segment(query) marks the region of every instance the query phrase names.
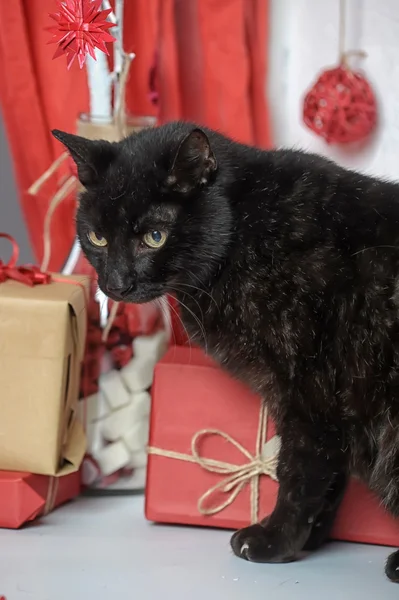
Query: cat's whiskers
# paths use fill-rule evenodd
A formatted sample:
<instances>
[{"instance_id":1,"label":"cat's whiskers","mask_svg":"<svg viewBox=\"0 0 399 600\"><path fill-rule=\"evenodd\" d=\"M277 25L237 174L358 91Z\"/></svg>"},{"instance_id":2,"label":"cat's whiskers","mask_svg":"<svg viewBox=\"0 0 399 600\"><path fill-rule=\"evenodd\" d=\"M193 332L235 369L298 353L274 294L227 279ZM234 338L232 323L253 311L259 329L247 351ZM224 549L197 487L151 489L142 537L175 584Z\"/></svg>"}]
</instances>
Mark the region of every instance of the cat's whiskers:
<instances>
[{"instance_id":1,"label":"cat's whiskers","mask_svg":"<svg viewBox=\"0 0 399 600\"><path fill-rule=\"evenodd\" d=\"M210 293L203 289L196 286L191 285L193 284L188 284L179 282L179 286L189 287L199 291L200 292L208 296L213 303L214 303L217 310L220 314L220 310L218 305L216 301L212 296ZM184 293L186 292L181 292Z\"/></svg>"},{"instance_id":2,"label":"cat's whiskers","mask_svg":"<svg viewBox=\"0 0 399 600\"><path fill-rule=\"evenodd\" d=\"M378 246L373 246L364 248L356 252L351 255L352 257L367 251L377 249L383 249L381 248L388 249L393 249L398 250L399 248L398 246L388 245L376 245Z\"/></svg>"},{"instance_id":3,"label":"cat's whiskers","mask_svg":"<svg viewBox=\"0 0 399 600\"><path fill-rule=\"evenodd\" d=\"M125 195L126 191L125 188L119 195L112 197L110 197L110 200L115 201L113 200L117 200L121 198Z\"/></svg>"},{"instance_id":4,"label":"cat's whiskers","mask_svg":"<svg viewBox=\"0 0 399 600\"><path fill-rule=\"evenodd\" d=\"M197 300L195 299L193 295L186 291L180 289L175 286L173 289L177 292L186 296L195 302L198 307L199 310L201 315L201 323L204 323L204 315L201 306Z\"/></svg>"},{"instance_id":5,"label":"cat's whiskers","mask_svg":"<svg viewBox=\"0 0 399 600\"><path fill-rule=\"evenodd\" d=\"M165 296L153 300L154 304L159 307L161 311L168 330L172 333L174 344L176 346L176 336L174 331L170 311L165 307L165 303L168 304L168 308L172 308L168 302Z\"/></svg>"},{"instance_id":6,"label":"cat's whiskers","mask_svg":"<svg viewBox=\"0 0 399 600\"><path fill-rule=\"evenodd\" d=\"M174 307L170 304L170 307L178 319L182 326L186 334L187 338L190 348L190 361L191 359L191 338L179 314ZM177 301L179 302L180 301L176 298Z\"/></svg>"},{"instance_id":7,"label":"cat's whiskers","mask_svg":"<svg viewBox=\"0 0 399 600\"><path fill-rule=\"evenodd\" d=\"M197 281L198 281L199 284L202 284L202 282L198 275L197 275L191 271L189 273L190 277L191 276Z\"/></svg>"},{"instance_id":8,"label":"cat's whiskers","mask_svg":"<svg viewBox=\"0 0 399 600\"><path fill-rule=\"evenodd\" d=\"M203 325L200 320L190 308L178 298L176 298L177 302L190 313L198 325L200 333L201 333L204 341L205 351L206 353L207 351L207 343L205 329ZM182 292L178 290L173 290L181 293L183 293ZM190 293L186 295L190 296ZM202 318L203 316L202 312L201 310ZM187 331L185 327L186 333Z\"/></svg>"}]
</instances>

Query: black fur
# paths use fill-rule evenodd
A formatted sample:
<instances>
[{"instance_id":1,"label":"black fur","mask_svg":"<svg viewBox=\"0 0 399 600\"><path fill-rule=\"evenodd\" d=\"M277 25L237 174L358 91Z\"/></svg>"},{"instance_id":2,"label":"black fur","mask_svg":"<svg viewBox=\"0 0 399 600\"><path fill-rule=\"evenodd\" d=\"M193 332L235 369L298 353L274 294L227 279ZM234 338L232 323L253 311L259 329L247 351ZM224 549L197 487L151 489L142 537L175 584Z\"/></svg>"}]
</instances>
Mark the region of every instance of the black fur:
<instances>
[{"instance_id":1,"label":"black fur","mask_svg":"<svg viewBox=\"0 0 399 600\"><path fill-rule=\"evenodd\" d=\"M171 292L181 301L183 320L191 338L206 349L227 370L266 399L282 440L278 472L280 487L275 512L259 524L236 533L231 540L234 553L250 561L281 562L297 559L303 549L315 549L327 539L349 475L359 475L379 496L384 506L397 517L399 510L399 186L346 170L321 157L294 151L262 151L235 143L218 134L186 123L171 123L160 128L147 130L116 144L93 142L59 132L54 133L70 150L87 191L82 194L77 220L78 232L83 250L98 272L100 287L115 299L141 303ZM160 229L169 236L160 250L149 249L143 242L144 233ZM391 580L399 580L399 554L391 555L385 571ZM105 249L92 246L86 235L93 230L109 242Z\"/></svg>"}]
</instances>

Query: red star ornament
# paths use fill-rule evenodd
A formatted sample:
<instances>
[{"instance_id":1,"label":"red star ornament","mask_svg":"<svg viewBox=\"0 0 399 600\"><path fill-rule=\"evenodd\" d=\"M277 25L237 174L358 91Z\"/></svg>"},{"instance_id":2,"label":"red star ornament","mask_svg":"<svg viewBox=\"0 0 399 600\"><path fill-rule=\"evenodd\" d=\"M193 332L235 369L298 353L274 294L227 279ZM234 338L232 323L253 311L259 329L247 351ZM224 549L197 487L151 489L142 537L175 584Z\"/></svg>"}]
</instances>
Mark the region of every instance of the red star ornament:
<instances>
[{"instance_id":1,"label":"red star ornament","mask_svg":"<svg viewBox=\"0 0 399 600\"><path fill-rule=\"evenodd\" d=\"M95 59L94 49L97 48L109 55L105 42L114 42L115 38L107 31L116 25L106 19L113 9L101 10L101 0L56 0L60 11L49 15L57 24L48 28L53 34L53 38L49 43L56 43L58 47L52 59L54 59L66 54L68 70L77 56L80 68L83 67L88 54Z\"/></svg>"}]
</instances>

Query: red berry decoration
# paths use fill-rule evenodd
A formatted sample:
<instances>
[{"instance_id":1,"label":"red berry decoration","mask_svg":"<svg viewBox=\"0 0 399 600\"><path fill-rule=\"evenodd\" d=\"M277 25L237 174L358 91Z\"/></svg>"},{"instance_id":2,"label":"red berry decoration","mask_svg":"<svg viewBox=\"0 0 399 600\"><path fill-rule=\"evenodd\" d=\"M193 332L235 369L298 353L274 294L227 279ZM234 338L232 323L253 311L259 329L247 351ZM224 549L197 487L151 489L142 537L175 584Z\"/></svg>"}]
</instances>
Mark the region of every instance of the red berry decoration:
<instances>
[{"instance_id":1,"label":"red berry decoration","mask_svg":"<svg viewBox=\"0 0 399 600\"><path fill-rule=\"evenodd\" d=\"M94 50L97 48L107 54L106 42L114 42L115 38L107 30L116 25L106 19L113 9L101 10L102 0L56 0L60 11L49 15L57 24L47 29L53 33L53 39L48 43L57 43L58 47L53 58L66 54L67 61L68 70L77 56L80 68L82 68L88 54L95 58Z\"/></svg>"},{"instance_id":2,"label":"red berry decoration","mask_svg":"<svg viewBox=\"0 0 399 600\"><path fill-rule=\"evenodd\" d=\"M306 95L303 108L303 118L306 125L318 135L324 138L327 143L347 143L360 141L368 136L376 126L377 120L377 106L375 96L371 86L364 76L357 72L350 69L343 61L338 67L324 71Z\"/></svg>"}]
</instances>

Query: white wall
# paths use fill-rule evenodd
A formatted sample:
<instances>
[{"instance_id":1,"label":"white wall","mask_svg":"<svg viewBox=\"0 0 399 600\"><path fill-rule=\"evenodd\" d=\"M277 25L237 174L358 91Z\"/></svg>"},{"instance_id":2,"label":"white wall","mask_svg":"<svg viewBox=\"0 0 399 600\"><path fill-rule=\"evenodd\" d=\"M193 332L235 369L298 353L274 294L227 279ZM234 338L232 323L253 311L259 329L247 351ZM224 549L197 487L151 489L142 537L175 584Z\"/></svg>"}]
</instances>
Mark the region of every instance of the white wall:
<instances>
[{"instance_id":1,"label":"white wall","mask_svg":"<svg viewBox=\"0 0 399 600\"><path fill-rule=\"evenodd\" d=\"M362 60L354 59L353 66L357 65L363 69L375 90L379 104L380 123L376 134L368 145L357 150L329 145L305 127L302 121L302 103L305 92L322 68L338 63L339 0L272 0L271 33L269 52L269 63L270 67L268 96L270 100L275 144L279 146L297 147L329 156L341 164L380 176L399 180L399 0L346 0L346 49L361 49L367 52L367 58Z\"/></svg>"}]
</instances>

